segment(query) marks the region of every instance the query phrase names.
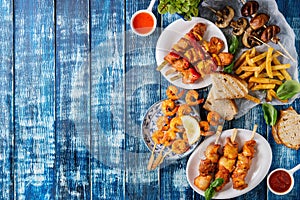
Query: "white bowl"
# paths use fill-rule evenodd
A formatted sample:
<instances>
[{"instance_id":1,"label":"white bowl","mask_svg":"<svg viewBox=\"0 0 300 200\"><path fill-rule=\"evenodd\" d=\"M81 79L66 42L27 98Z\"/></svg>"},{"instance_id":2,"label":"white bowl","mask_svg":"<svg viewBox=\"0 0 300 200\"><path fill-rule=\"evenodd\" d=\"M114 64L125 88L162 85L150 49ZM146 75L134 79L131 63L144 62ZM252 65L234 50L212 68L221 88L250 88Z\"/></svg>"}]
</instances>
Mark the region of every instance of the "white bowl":
<instances>
[{"instance_id":1,"label":"white bowl","mask_svg":"<svg viewBox=\"0 0 300 200\"><path fill-rule=\"evenodd\" d=\"M267 180L267 185L271 192L277 195L283 195L287 194L293 189L294 185L294 180L293 175L290 171L283 168L278 168L274 170L268 175ZM269 180L272 174L278 171L281 170L285 172L290 176L291 180L291 184L290 186L286 191L282 192L277 192L272 189L270 185L270 180Z\"/></svg>"},{"instance_id":2,"label":"white bowl","mask_svg":"<svg viewBox=\"0 0 300 200\"><path fill-rule=\"evenodd\" d=\"M152 12L147 9L148 10L140 10L133 14L132 18L131 19L131 23L130 23L132 31L136 34L140 36L147 36L153 33L155 29L157 24L157 20L155 16ZM146 33L141 33L137 31L133 25L134 20L137 15L141 13L146 13L151 16L151 19L152 17L154 23L153 24L153 28L152 26L151 30Z\"/></svg>"}]
</instances>

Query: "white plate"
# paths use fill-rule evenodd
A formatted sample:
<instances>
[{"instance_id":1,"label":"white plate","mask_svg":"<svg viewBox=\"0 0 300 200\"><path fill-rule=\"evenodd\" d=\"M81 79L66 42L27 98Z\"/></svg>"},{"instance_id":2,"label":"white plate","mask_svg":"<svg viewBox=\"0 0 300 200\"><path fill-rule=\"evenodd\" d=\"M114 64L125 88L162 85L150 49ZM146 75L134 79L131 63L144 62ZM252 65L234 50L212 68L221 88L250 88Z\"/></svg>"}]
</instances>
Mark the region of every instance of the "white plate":
<instances>
[{"instance_id":1,"label":"white plate","mask_svg":"<svg viewBox=\"0 0 300 200\"><path fill-rule=\"evenodd\" d=\"M204 35L203 39L209 41L211 37L215 36L223 40L225 45L223 51L226 52L228 51L227 41L224 35L220 29L216 25L210 21L206 19L198 17L194 17L191 21L186 21L182 19L178 19L165 28L159 38L157 42L156 49L156 61L158 66L164 61L164 57L169 53L173 45L190 30L194 27L195 24L201 22L207 24L207 29ZM187 89L197 89L205 87L211 84L211 80L208 76L201 81L196 83L190 84L184 84L181 79L177 79L176 81L172 81L169 79L173 76L165 76L165 72L171 68L171 66L165 66L161 71L162 75L171 83L176 86Z\"/></svg>"},{"instance_id":2,"label":"white plate","mask_svg":"<svg viewBox=\"0 0 300 200\"><path fill-rule=\"evenodd\" d=\"M159 117L163 115L162 111L161 110L161 105L163 100L161 100L152 105L148 110L146 114L142 123L142 133L143 139L146 145L151 152L154 146L154 143L151 137L153 132L158 129L156 125L156 122ZM193 144L189 149L189 150L182 154L176 154L172 152L167 157L166 155L166 159L171 160L177 160L182 158L188 155L196 148L198 143L199 143L200 139L199 140L199 141ZM190 115L200 120L200 116L198 112L196 111L194 107L192 107L192 111ZM155 152L160 152L161 148L162 149L163 145L157 145L156 148ZM164 154L170 151L170 147L164 149L163 154ZM178 100L178 105L185 103L182 101Z\"/></svg>"},{"instance_id":3,"label":"white plate","mask_svg":"<svg viewBox=\"0 0 300 200\"><path fill-rule=\"evenodd\" d=\"M267 174L271 165L272 159L272 153L271 148L268 142L258 133L254 136L257 143L255 157L253 158L251 167L246 178L246 182L248 183L248 187L242 190L237 190L233 189L231 180L219 193L218 191L213 198L216 199L222 199L233 198L244 194L248 192L257 186L264 178ZM198 193L204 197L204 191L198 189L194 184L194 180L199 174L198 170L199 168L200 160L205 158L204 152L207 146L215 141L216 137L217 136L213 135L203 141L190 157L188 161L187 166L186 173L188 181L191 187ZM253 131L242 129L238 129L238 133L236 139L239 145L240 150L245 141L249 140L249 139ZM222 132L219 143L224 146L226 137L230 137L233 132L233 128Z\"/></svg>"}]
</instances>

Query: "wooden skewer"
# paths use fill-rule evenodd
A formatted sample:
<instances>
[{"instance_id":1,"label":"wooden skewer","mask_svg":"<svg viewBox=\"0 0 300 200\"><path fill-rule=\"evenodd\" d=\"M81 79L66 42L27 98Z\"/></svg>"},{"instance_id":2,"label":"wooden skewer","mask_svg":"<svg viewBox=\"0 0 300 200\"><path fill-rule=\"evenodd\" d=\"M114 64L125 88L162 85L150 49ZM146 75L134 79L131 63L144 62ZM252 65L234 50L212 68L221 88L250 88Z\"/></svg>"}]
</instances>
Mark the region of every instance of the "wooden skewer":
<instances>
[{"instance_id":1,"label":"wooden skewer","mask_svg":"<svg viewBox=\"0 0 300 200\"><path fill-rule=\"evenodd\" d=\"M255 36L250 35L250 37L252 37L258 41L264 44L270 48L272 48L270 45L264 42ZM288 59L292 59L281 52L277 50L274 50L277 52L281 55Z\"/></svg>"},{"instance_id":2,"label":"wooden skewer","mask_svg":"<svg viewBox=\"0 0 300 200\"><path fill-rule=\"evenodd\" d=\"M204 6L209 9L214 13L216 14L217 12L215 9L210 6Z\"/></svg>"},{"instance_id":3,"label":"wooden skewer","mask_svg":"<svg viewBox=\"0 0 300 200\"><path fill-rule=\"evenodd\" d=\"M286 49L285 47L284 49L284 47L280 41L278 41L278 44L285 52L293 62L297 62L296 61L290 54Z\"/></svg>"},{"instance_id":4,"label":"wooden skewer","mask_svg":"<svg viewBox=\"0 0 300 200\"><path fill-rule=\"evenodd\" d=\"M231 136L231 141L233 144L235 140L237 135L238 131L235 127L233 130L233 134Z\"/></svg>"},{"instance_id":5,"label":"wooden skewer","mask_svg":"<svg viewBox=\"0 0 300 200\"><path fill-rule=\"evenodd\" d=\"M164 60L156 69L158 71L159 71L168 64L168 62Z\"/></svg>"},{"instance_id":6,"label":"wooden skewer","mask_svg":"<svg viewBox=\"0 0 300 200\"><path fill-rule=\"evenodd\" d=\"M159 165L162 164L166 156L170 154L171 152L172 154L172 150L169 150L162 158L160 161Z\"/></svg>"},{"instance_id":7,"label":"wooden skewer","mask_svg":"<svg viewBox=\"0 0 300 200\"><path fill-rule=\"evenodd\" d=\"M254 139L258 125L256 124L255 124L251 135L250 140Z\"/></svg>"},{"instance_id":8,"label":"wooden skewer","mask_svg":"<svg viewBox=\"0 0 300 200\"><path fill-rule=\"evenodd\" d=\"M183 77L182 74L178 74L170 78L171 81L174 81Z\"/></svg>"},{"instance_id":9,"label":"wooden skewer","mask_svg":"<svg viewBox=\"0 0 300 200\"><path fill-rule=\"evenodd\" d=\"M284 51L288 56L287 56L280 52L280 54L287 58L292 60L293 62L297 62L295 60L286 49L279 40L277 43ZM267 28L267 26L265 25L262 27ZM261 42L265 44L267 44L262 41Z\"/></svg>"},{"instance_id":10,"label":"wooden skewer","mask_svg":"<svg viewBox=\"0 0 300 200\"><path fill-rule=\"evenodd\" d=\"M216 136L215 144L217 144L219 140L220 136L222 132L223 126L220 125L217 127Z\"/></svg>"},{"instance_id":11,"label":"wooden skewer","mask_svg":"<svg viewBox=\"0 0 300 200\"><path fill-rule=\"evenodd\" d=\"M165 75L167 76L176 72L176 70L172 68L168 70L165 72Z\"/></svg>"},{"instance_id":12,"label":"wooden skewer","mask_svg":"<svg viewBox=\"0 0 300 200\"><path fill-rule=\"evenodd\" d=\"M147 166L147 170L151 171L149 170L151 170L154 159L154 154L157 143L155 143L151 153L151 155L149 159L148 165Z\"/></svg>"},{"instance_id":13,"label":"wooden skewer","mask_svg":"<svg viewBox=\"0 0 300 200\"><path fill-rule=\"evenodd\" d=\"M163 147L160 151L158 155L153 164L151 169L153 170L154 169L159 165L161 160L163 156L164 155L162 155L165 148L165 146L163 146Z\"/></svg>"}]
</instances>

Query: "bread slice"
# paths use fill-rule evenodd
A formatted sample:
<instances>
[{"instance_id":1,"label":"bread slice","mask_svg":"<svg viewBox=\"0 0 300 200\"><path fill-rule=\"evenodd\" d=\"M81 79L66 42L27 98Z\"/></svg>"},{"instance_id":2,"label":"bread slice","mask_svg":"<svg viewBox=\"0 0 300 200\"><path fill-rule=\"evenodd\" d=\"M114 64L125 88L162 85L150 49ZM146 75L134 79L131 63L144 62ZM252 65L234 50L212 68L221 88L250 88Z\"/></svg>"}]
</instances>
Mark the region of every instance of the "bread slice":
<instances>
[{"instance_id":1,"label":"bread slice","mask_svg":"<svg viewBox=\"0 0 300 200\"><path fill-rule=\"evenodd\" d=\"M283 144L288 147L297 150L300 148L300 131L299 133L300 127L300 115L291 107L288 108L288 109L280 111L280 115L278 120L274 127L272 127L272 132L275 142L279 144Z\"/></svg>"},{"instance_id":2,"label":"bread slice","mask_svg":"<svg viewBox=\"0 0 300 200\"><path fill-rule=\"evenodd\" d=\"M234 100L230 99L214 99L212 94L213 92L213 88L212 88L209 93L207 98L203 106L203 108L207 110L207 111L211 111L218 112L222 118L228 121L233 119L238 112L238 109Z\"/></svg>"},{"instance_id":3,"label":"bread slice","mask_svg":"<svg viewBox=\"0 0 300 200\"><path fill-rule=\"evenodd\" d=\"M216 99L232 99L241 98L245 97L248 93L248 87L247 89L248 84L243 80L236 76L229 74L228 74L221 72L216 72L211 74L213 89L212 87L213 93L213 98Z\"/></svg>"}]
</instances>

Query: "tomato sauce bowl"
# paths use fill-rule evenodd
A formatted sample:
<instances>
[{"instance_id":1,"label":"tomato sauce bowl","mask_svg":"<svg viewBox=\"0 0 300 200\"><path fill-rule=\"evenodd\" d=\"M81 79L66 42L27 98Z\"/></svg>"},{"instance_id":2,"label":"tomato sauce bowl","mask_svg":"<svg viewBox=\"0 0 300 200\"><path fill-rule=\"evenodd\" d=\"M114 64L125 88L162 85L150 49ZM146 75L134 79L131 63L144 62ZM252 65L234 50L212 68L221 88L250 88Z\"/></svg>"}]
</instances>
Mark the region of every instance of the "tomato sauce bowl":
<instances>
[{"instance_id":1,"label":"tomato sauce bowl","mask_svg":"<svg viewBox=\"0 0 300 200\"><path fill-rule=\"evenodd\" d=\"M278 195L283 195L287 194L293 189L294 185L294 178L293 176L294 172L295 172L300 169L300 164L297 165L297 166L292 169L288 170L287 170L283 168L279 168L274 170L268 175L267 180L267 185L270 191L275 194Z\"/></svg>"},{"instance_id":2,"label":"tomato sauce bowl","mask_svg":"<svg viewBox=\"0 0 300 200\"><path fill-rule=\"evenodd\" d=\"M151 1L147 9L143 10L138 10L140 11L135 12L131 18L131 23L130 21L131 28L135 34L139 35L140 36L147 36L153 33L155 29L157 24L157 20L155 16L152 12L152 9L155 2L155 0L151 0Z\"/></svg>"},{"instance_id":3,"label":"tomato sauce bowl","mask_svg":"<svg viewBox=\"0 0 300 200\"><path fill-rule=\"evenodd\" d=\"M157 22L156 18L152 12L147 10L139 10L132 16L131 21L131 27L134 33L141 36L147 36L153 33L156 27Z\"/></svg>"}]
</instances>

